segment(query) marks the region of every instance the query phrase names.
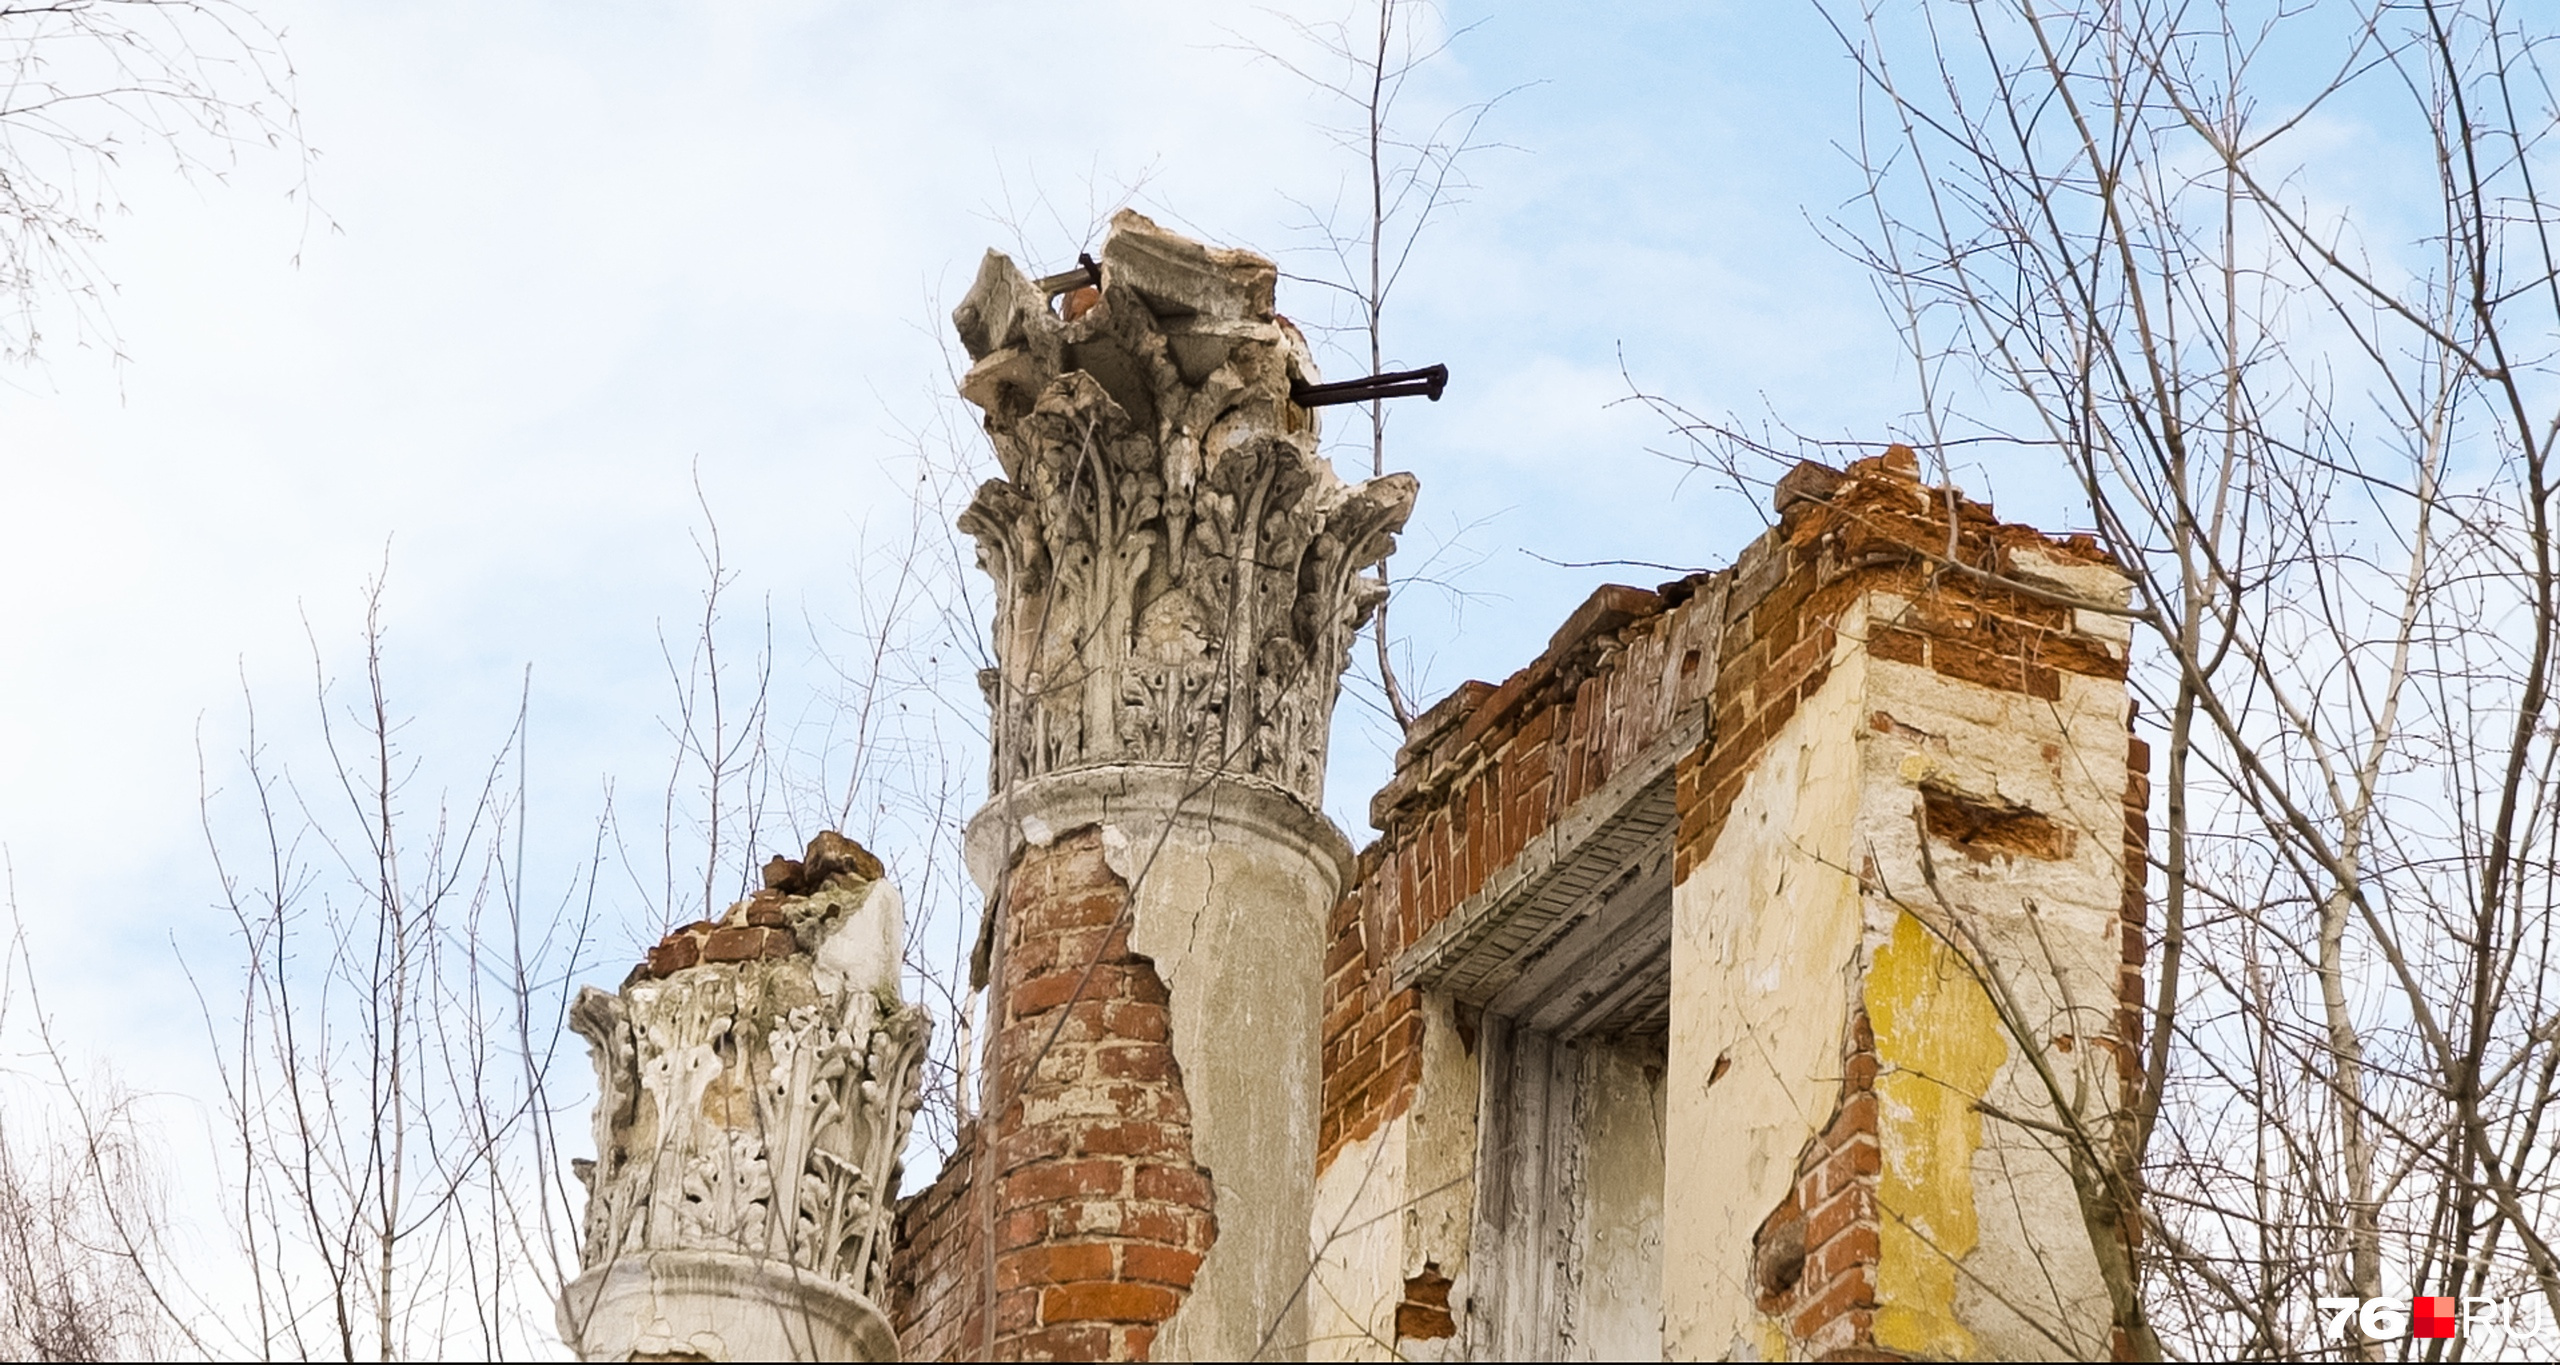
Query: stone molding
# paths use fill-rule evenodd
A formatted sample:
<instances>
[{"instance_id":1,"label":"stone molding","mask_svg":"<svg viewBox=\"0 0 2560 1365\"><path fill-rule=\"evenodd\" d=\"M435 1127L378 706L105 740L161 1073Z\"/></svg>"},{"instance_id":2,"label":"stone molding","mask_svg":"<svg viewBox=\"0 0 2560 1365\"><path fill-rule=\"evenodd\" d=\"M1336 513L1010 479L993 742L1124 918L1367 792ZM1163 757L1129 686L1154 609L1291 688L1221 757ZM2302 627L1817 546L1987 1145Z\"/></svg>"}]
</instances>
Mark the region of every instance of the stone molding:
<instances>
[{"instance_id":1,"label":"stone molding","mask_svg":"<svg viewBox=\"0 0 2560 1365\"><path fill-rule=\"evenodd\" d=\"M1386 591L1362 570L1386 555L1410 511L1417 485L1403 473L1346 485L1319 453L1316 415L1290 400L1292 377L1315 378L1303 337L1272 309L1276 266L1251 252L1206 248L1122 210L1100 254L1101 287L1062 318L1006 256L990 251L953 321L973 363L961 391L981 409L1004 476L985 483L961 518L996 589L995 668L980 677L994 717L991 793L1055 771L1129 762L1214 765L1271 782L1320 809L1328 731L1351 639Z\"/></svg>"},{"instance_id":2,"label":"stone molding","mask_svg":"<svg viewBox=\"0 0 2560 1365\"><path fill-rule=\"evenodd\" d=\"M899 1358L895 1334L874 1302L837 1282L770 1259L723 1252L661 1251L617 1260L584 1273L563 1290L561 1317L589 1325L579 1342L584 1360L697 1359L711 1360L892 1361Z\"/></svg>"},{"instance_id":3,"label":"stone molding","mask_svg":"<svg viewBox=\"0 0 2560 1365\"><path fill-rule=\"evenodd\" d=\"M988 893L1025 846L1045 846L1064 833L1095 824L1115 833L1105 841L1113 871L1135 884L1144 859L1169 820L1181 834L1250 839L1300 855L1323 882L1328 904L1349 884L1354 858L1349 842L1332 821L1291 792L1270 783L1235 774L1204 774L1175 765L1119 764L1037 777L993 798L971 820L965 833L965 858L973 880Z\"/></svg>"}]
</instances>

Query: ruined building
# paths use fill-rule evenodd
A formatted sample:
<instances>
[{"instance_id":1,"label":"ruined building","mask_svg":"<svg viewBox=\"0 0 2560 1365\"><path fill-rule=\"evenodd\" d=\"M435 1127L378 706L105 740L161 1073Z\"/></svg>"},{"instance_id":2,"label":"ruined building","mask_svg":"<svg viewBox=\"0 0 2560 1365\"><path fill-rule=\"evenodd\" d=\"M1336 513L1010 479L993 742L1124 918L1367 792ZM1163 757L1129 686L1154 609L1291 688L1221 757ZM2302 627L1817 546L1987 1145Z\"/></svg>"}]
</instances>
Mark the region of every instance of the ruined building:
<instances>
[{"instance_id":1,"label":"ruined building","mask_svg":"<svg viewBox=\"0 0 2560 1365\"><path fill-rule=\"evenodd\" d=\"M989 994L980 1110L934 1184L903 1199L884 1241L879 1126L903 1126L898 1087L917 1030L882 976L839 965L881 950L877 866L829 873L817 848L761 899L663 946L620 993L579 1007L608 1082L588 1264L562 1315L587 1356L844 1352L926 1359L2108 1357L2129 1224L2106 1160L2137 1073L2146 756L2127 733L2125 582L2091 543L2003 524L1894 449L1838 471L1805 464L1775 489L1776 524L1725 571L1595 593L1515 675L1462 687L1417 720L1370 812L1380 837L1358 853L1320 811L1328 729L1350 640L1382 591L1368 575L1413 505L1406 475L1345 484L1318 454L1316 416L1291 397L1314 373L1302 338L1274 310L1271 262L1190 242L1122 213L1091 277L1034 282L992 253L955 317L1001 468L963 518L997 587L991 795L967 842L989 909L973 970ZM870 1148L850 1177L795 1135L815 1111ZM800 1082L803 1019L835 1041L836 1089ZM713 1319L802 1294L813 1308L766 1318L753 1346ZM718 1183L761 1161L754 1192Z\"/></svg>"}]
</instances>

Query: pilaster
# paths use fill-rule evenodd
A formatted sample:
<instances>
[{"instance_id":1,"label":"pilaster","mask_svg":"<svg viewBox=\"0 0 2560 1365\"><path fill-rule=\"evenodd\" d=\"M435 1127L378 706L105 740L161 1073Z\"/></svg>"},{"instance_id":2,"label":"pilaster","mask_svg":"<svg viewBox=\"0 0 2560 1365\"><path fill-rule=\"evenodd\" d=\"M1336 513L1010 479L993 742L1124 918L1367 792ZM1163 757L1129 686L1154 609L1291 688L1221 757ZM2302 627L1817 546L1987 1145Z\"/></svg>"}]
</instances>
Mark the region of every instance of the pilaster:
<instances>
[{"instance_id":1,"label":"pilaster","mask_svg":"<svg viewBox=\"0 0 2560 1365\"><path fill-rule=\"evenodd\" d=\"M1910 452L1898 449L1840 472L1807 466L1779 486L1780 525L1740 562L1705 744L1680 767L1668 1125L1683 1136L1665 1178L1665 1349L1676 1358L2105 1358L2111 1314L2091 1227L2074 1187L2117 1138L2136 1058L2122 991L2139 983L2138 844L2129 845L2125 579L2090 546L1998 523L1987 508L1922 484Z\"/></svg>"}]
</instances>

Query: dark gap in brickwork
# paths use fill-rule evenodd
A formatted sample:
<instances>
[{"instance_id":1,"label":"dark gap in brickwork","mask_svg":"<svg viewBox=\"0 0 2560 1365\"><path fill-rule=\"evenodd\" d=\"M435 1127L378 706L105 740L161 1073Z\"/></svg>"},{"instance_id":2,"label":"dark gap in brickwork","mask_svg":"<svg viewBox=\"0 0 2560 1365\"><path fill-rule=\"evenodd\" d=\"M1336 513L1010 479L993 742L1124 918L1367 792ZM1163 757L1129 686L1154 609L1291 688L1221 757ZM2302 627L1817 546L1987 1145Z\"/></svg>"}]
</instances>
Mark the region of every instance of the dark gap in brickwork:
<instances>
[{"instance_id":1,"label":"dark gap in brickwork","mask_svg":"<svg viewBox=\"0 0 2560 1365\"><path fill-rule=\"evenodd\" d=\"M1925 827L1932 837L1947 843L1975 861L1987 862L1999 854L2057 862L2071 855L2075 833L2028 807L1996 799L1976 798L1933 783L1922 784Z\"/></svg>"}]
</instances>

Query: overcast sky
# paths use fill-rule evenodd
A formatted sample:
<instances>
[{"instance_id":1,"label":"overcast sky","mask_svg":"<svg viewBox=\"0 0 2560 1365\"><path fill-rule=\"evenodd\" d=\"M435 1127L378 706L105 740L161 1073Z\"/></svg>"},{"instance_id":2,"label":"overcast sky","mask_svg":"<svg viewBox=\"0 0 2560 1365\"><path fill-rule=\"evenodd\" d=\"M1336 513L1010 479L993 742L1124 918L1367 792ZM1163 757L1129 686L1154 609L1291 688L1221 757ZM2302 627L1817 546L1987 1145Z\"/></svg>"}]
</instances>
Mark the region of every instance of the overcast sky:
<instances>
[{"instance_id":1,"label":"overcast sky","mask_svg":"<svg viewBox=\"0 0 2560 1365\"><path fill-rule=\"evenodd\" d=\"M945 5L261 0L291 48L317 215L293 197L293 158L245 154L228 177L181 179L131 155L98 260L126 360L64 344L0 384L0 831L31 953L67 1034L145 1086L204 1097L201 1028L182 964L220 964L226 926L198 814L200 742L214 784L237 796L245 682L266 739L311 779L311 677L361 670L362 585L388 560L388 666L423 809L504 739L530 668L531 846L538 881L584 856L605 785L664 783L669 692L659 630L683 640L699 589L697 477L745 601L772 604L779 706L815 696L813 623L842 619L858 589L856 544L907 516L911 433L947 416L947 313L990 244L1060 269L1122 201L1182 230L1318 271L1299 204L1332 202L1359 170L1322 132L1334 109L1249 48L1312 55L1268 10L1203 2ZM1455 7L1464 34L1412 92L1418 117L1499 96L1469 194L1426 235L1389 320L1390 365L1449 364L1447 400L1397 409L1392 462L1422 480L1409 558L1441 545L1469 604L1418 593L1399 612L1422 701L1519 666L1595 584L1672 577L1653 568L1559 569L1539 559L1719 565L1760 528L1752 512L1651 451L1670 446L1619 372L1705 411L1774 411L1821 435L1881 439L1912 403L1890 329L1865 280L1815 230L1853 195L1853 72L1807 5L1701 2ZM1361 843L1367 794L1386 776L1385 741L1346 701L1331 807ZM617 954L652 933L627 895L606 886ZM1319 315L1321 295L1285 285L1283 311ZM1972 469L1968 487L2002 496L2000 471Z\"/></svg>"}]
</instances>

